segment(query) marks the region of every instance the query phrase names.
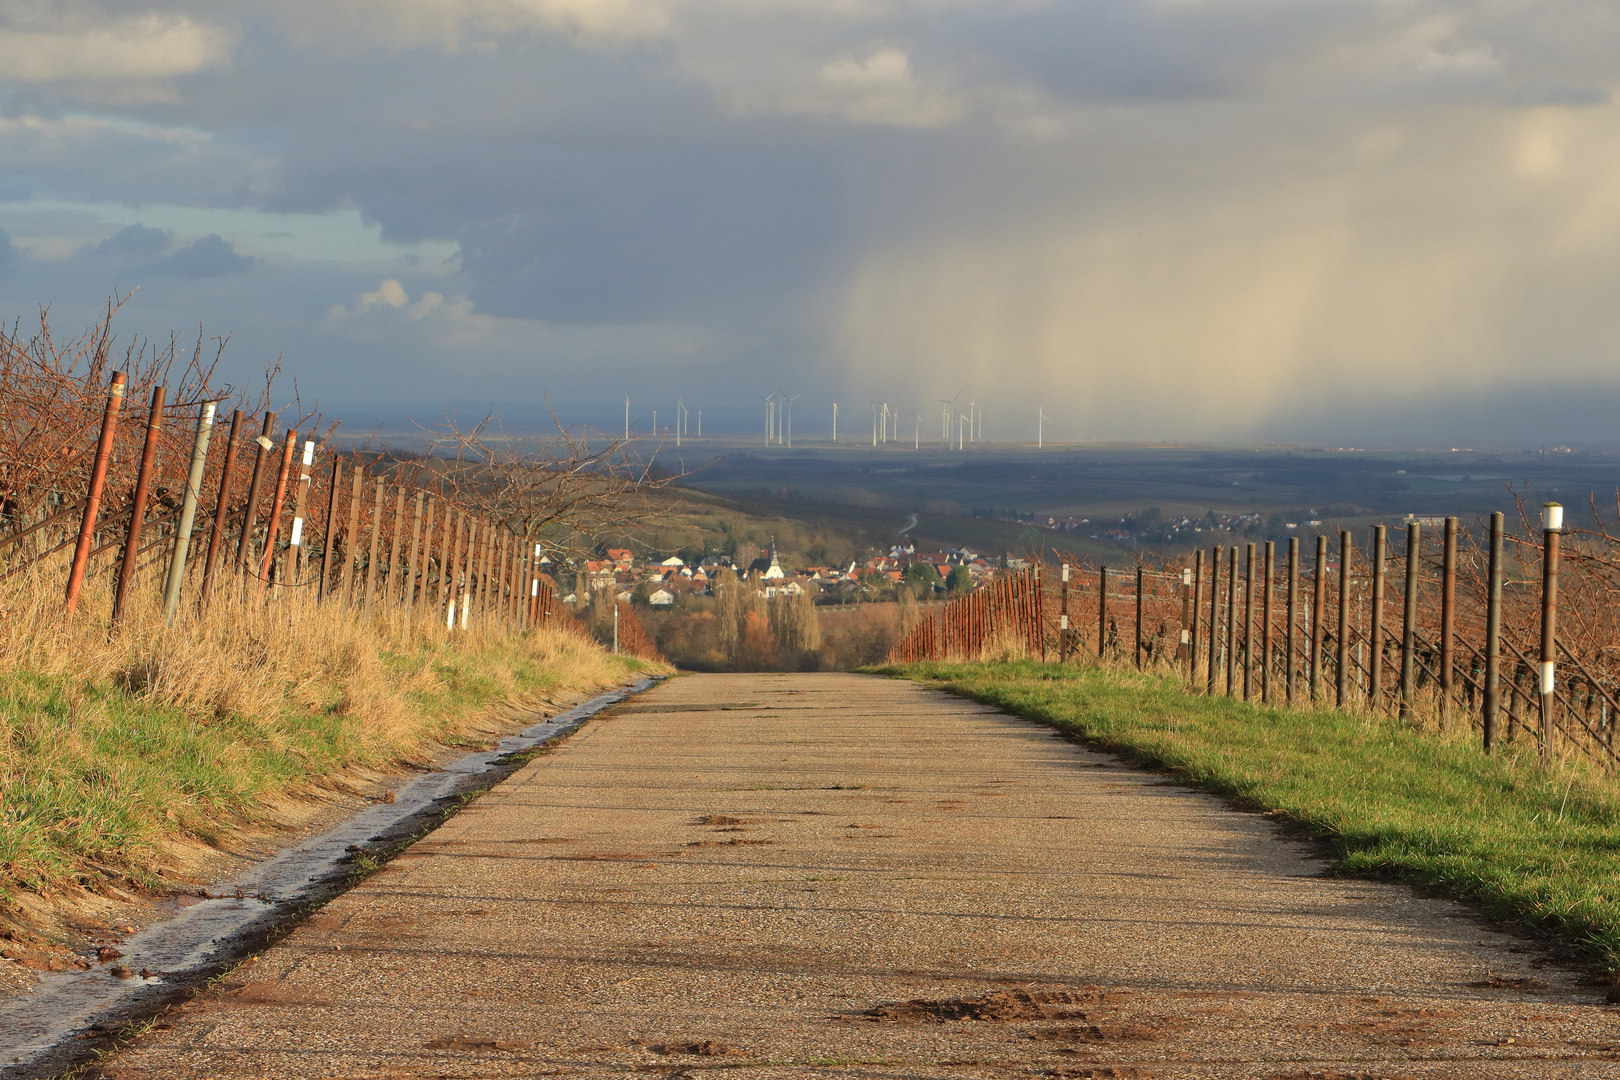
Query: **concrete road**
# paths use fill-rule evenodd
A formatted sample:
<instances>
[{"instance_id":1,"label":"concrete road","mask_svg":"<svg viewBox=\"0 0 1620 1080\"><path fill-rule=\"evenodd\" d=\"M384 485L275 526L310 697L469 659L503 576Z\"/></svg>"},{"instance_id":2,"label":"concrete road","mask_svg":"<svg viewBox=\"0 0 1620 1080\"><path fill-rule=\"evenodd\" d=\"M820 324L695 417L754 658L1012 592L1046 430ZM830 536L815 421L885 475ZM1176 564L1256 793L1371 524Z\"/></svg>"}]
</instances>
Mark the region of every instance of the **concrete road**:
<instances>
[{"instance_id":1,"label":"concrete road","mask_svg":"<svg viewBox=\"0 0 1620 1080\"><path fill-rule=\"evenodd\" d=\"M120 1080L249 1077L399 1078L663 1075L939 1077L1021 1076L1242 1078L1620 1077L1620 1019L1594 991L1453 903L1419 898L1403 885L1326 878L1313 854L1263 819L1074 746L1043 728L907 683L849 675L721 675L678 678L598 720L488 794L204 997L172 1015L104 1070Z\"/></svg>"}]
</instances>

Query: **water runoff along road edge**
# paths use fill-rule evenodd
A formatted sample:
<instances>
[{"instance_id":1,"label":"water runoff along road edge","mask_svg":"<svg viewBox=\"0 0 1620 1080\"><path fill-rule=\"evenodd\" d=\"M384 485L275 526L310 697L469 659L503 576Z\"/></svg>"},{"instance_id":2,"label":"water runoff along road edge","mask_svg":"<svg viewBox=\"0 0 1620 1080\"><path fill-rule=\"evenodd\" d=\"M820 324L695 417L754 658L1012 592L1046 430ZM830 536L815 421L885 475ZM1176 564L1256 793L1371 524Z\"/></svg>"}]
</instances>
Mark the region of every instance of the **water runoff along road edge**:
<instances>
[{"instance_id":1,"label":"water runoff along road edge","mask_svg":"<svg viewBox=\"0 0 1620 1080\"><path fill-rule=\"evenodd\" d=\"M109 966L40 974L37 985L0 1005L0 1076L10 1080L54 1076L94 1053L99 1041L77 1038L86 1031L110 1037L121 1028L154 1015L226 965L250 953L302 906L330 899L350 886L355 852L392 852L444 820L447 805L469 790L485 790L519 767L513 757L571 733L594 715L654 685L659 680L646 678L597 696L501 740L494 748L471 753L415 778L394 791L392 802L377 802L325 832L275 854L234 877L200 890L193 902L119 943L123 971L136 973L120 979Z\"/></svg>"}]
</instances>

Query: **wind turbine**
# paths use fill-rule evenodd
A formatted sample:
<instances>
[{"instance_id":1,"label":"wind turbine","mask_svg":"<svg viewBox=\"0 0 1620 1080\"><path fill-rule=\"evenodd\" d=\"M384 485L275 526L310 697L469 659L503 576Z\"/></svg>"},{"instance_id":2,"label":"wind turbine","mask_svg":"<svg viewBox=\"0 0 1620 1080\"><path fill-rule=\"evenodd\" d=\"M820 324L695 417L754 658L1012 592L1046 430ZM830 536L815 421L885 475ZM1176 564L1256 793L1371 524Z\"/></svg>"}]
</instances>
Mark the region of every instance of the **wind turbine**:
<instances>
[{"instance_id":1,"label":"wind turbine","mask_svg":"<svg viewBox=\"0 0 1620 1080\"><path fill-rule=\"evenodd\" d=\"M873 413L873 441L872 443L874 448L878 446L878 432L877 428L878 422L878 409L879 403L875 401L871 402Z\"/></svg>"},{"instance_id":2,"label":"wind turbine","mask_svg":"<svg viewBox=\"0 0 1620 1080\"><path fill-rule=\"evenodd\" d=\"M774 423L774 394L769 396L754 393L766 404L766 445L770 446Z\"/></svg>"},{"instance_id":3,"label":"wind turbine","mask_svg":"<svg viewBox=\"0 0 1620 1080\"><path fill-rule=\"evenodd\" d=\"M885 444L889 438L889 427L890 411L886 402L882 404L882 440Z\"/></svg>"},{"instance_id":4,"label":"wind turbine","mask_svg":"<svg viewBox=\"0 0 1620 1080\"><path fill-rule=\"evenodd\" d=\"M627 443L630 437L630 423L629 419L630 405L630 400L628 395L625 400L625 417L624 438Z\"/></svg>"},{"instance_id":5,"label":"wind turbine","mask_svg":"<svg viewBox=\"0 0 1620 1080\"><path fill-rule=\"evenodd\" d=\"M950 399L939 399L942 405L943 427L943 437L948 449L951 440L950 431L951 415L956 412L955 406L963 390L959 389L958 393Z\"/></svg>"},{"instance_id":6,"label":"wind turbine","mask_svg":"<svg viewBox=\"0 0 1620 1080\"><path fill-rule=\"evenodd\" d=\"M920 449L920 414L914 413L914 450Z\"/></svg>"},{"instance_id":7,"label":"wind turbine","mask_svg":"<svg viewBox=\"0 0 1620 1080\"><path fill-rule=\"evenodd\" d=\"M678 449L681 445L681 438L683 430L686 410L681 400L677 398L676 431L676 444Z\"/></svg>"},{"instance_id":8,"label":"wind turbine","mask_svg":"<svg viewBox=\"0 0 1620 1080\"><path fill-rule=\"evenodd\" d=\"M957 439L957 447L958 451L962 451L964 444L964 431L965 425L968 419L967 415L959 412L957 415L958 424Z\"/></svg>"},{"instance_id":9,"label":"wind turbine","mask_svg":"<svg viewBox=\"0 0 1620 1080\"><path fill-rule=\"evenodd\" d=\"M1038 408L1038 449L1042 448L1044 444L1044 434L1043 425L1049 418L1044 417L1044 411Z\"/></svg>"},{"instance_id":10,"label":"wind turbine","mask_svg":"<svg viewBox=\"0 0 1620 1080\"><path fill-rule=\"evenodd\" d=\"M781 396L787 407L786 412L786 445L791 448L791 410L792 402L803 393L790 396L782 395Z\"/></svg>"},{"instance_id":11,"label":"wind turbine","mask_svg":"<svg viewBox=\"0 0 1620 1080\"><path fill-rule=\"evenodd\" d=\"M832 425L832 440L835 444L837 440L837 425L838 405L835 401L833 404Z\"/></svg>"}]
</instances>

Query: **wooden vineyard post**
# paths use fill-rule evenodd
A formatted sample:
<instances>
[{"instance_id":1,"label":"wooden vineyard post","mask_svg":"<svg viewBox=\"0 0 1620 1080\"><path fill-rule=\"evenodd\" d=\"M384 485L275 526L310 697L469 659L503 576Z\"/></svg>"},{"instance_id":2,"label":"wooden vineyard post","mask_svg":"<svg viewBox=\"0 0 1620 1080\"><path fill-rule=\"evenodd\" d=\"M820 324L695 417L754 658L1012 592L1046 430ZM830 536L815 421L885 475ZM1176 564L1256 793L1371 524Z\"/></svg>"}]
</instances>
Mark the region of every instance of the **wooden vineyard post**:
<instances>
[{"instance_id":1,"label":"wooden vineyard post","mask_svg":"<svg viewBox=\"0 0 1620 1080\"><path fill-rule=\"evenodd\" d=\"M1372 576L1370 625L1370 638L1368 702L1373 711L1383 708L1383 695L1382 691L1384 638L1383 623L1385 588L1387 541L1385 525L1375 525L1372 530L1372 550L1371 554Z\"/></svg>"},{"instance_id":2,"label":"wooden vineyard post","mask_svg":"<svg viewBox=\"0 0 1620 1080\"><path fill-rule=\"evenodd\" d=\"M1106 648L1107 630L1107 564L1100 564L1099 571L1098 619L1098 641L1097 648L1099 660L1104 657Z\"/></svg>"},{"instance_id":3,"label":"wooden vineyard post","mask_svg":"<svg viewBox=\"0 0 1620 1080\"><path fill-rule=\"evenodd\" d=\"M1227 650L1226 655L1226 694L1229 698L1235 695L1237 674L1236 666L1239 646L1236 634L1236 601L1238 586L1238 547L1234 544L1230 549L1228 555L1226 633Z\"/></svg>"},{"instance_id":4,"label":"wooden vineyard post","mask_svg":"<svg viewBox=\"0 0 1620 1080\"><path fill-rule=\"evenodd\" d=\"M1502 567L1504 515L1501 511L1491 514L1487 591L1487 613L1485 651L1485 681L1482 706L1483 743L1485 752L1490 753L1497 742L1500 705L1500 643L1502 592Z\"/></svg>"},{"instance_id":5,"label":"wooden vineyard post","mask_svg":"<svg viewBox=\"0 0 1620 1080\"><path fill-rule=\"evenodd\" d=\"M1413 708L1415 649L1418 588L1418 572L1421 556L1419 524L1414 521L1408 524L1406 557L1401 659L1399 713L1401 720L1411 720Z\"/></svg>"},{"instance_id":6,"label":"wooden vineyard post","mask_svg":"<svg viewBox=\"0 0 1620 1080\"><path fill-rule=\"evenodd\" d=\"M1547 502L1543 508L1543 522L1544 536L1539 677L1540 723L1539 755L1544 765L1550 761L1555 728L1555 692L1556 628L1560 543L1563 509L1557 502Z\"/></svg>"},{"instance_id":7,"label":"wooden vineyard post","mask_svg":"<svg viewBox=\"0 0 1620 1080\"><path fill-rule=\"evenodd\" d=\"M211 593L220 553L226 538L229 510L229 495L237 455L240 448L244 416L241 409L234 410L217 490L213 521L199 596L199 603L206 603Z\"/></svg>"},{"instance_id":8,"label":"wooden vineyard post","mask_svg":"<svg viewBox=\"0 0 1620 1080\"><path fill-rule=\"evenodd\" d=\"M153 393L137 482L131 506L131 512L111 615L111 624L114 629L118 626L137 565L153 466L161 429L165 387L158 385Z\"/></svg>"},{"instance_id":9,"label":"wooden vineyard post","mask_svg":"<svg viewBox=\"0 0 1620 1080\"><path fill-rule=\"evenodd\" d=\"M1143 601L1144 567L1139 561L1136 566L1135 579L1134 645L1134 665L1137 671L1142 669L1143 638L1142 620L1143 616Z\"/></svg>"},{"instance_id":10,"label":"wooden vineyard post","mask_svg":"<svg viewBox=\"0 0 1620 1080\"><path fill-rule=\"evenodd\" d=\"M1454 681L1454 664L1453 641L1454 637L1457 539L1457 518L1449 515L1444 522L1443 546L1442 613L1439 665L1440 723L1442 731L1448 726L1452 704Z\"/></svg>"},{"instance_id":11,"label":"wooden vineyard post","mask_svg":"<svg viewBox=\"0 0 1620 1080\"><path fill-rule=\"evenodd\" d=\"M1298 591L1299 545L1297 536L1291 536L1289 540L1287 577L1285 650L1287 658L1285 673L1285 702L1291 706L1295 701L1297 661L1296 636L1298 617Z\"/></svg>"},{"instance_id":12,"label":"wooden vineyard post","mask_svg":"<svg viewBox=\"0 0 1620 1080\"><path fill-rule=\"evenodd\" d=\"M1256 548L1255 543L1247 543L1245 553L1244 576L1242 677L1242 696L1244 701L1249 701L1251 697L1253 674L1253 637L1254 623L1253 586L1255 574Z\"/></svg>"},{"instance_id":13,"label":"wooden vineyard post","mask_svg":"<svg viewBox=\"0 0 1620 1080\"><path fill-rule=\"evenodd\" d=\"M235 567L238 574L247 572L251 551L252 535L256 526L258 501L262 490L267 459L274 446L271 436L278 414L268 411L264 417L262 434L256 438L257 450L253 474L249 489L242 530L236 551Z\"/></svg>"},{"instance_id":14,"label":"wooden vineyard post","mask_svg":"<svg viewBox=\"0 0 1620 1080\"><path fill-rule=\"evenodd\" d=\"M332 586L333 555L336 536L342 474L342 459L335 453L332 460L321 562L321 572L317 587L316 597L318 604L325 601L328 588Z\"/></svg>"},{"instance_id":15,"label":"wooden vineyard post","mask_svg":"<svg viewBox=\"0 0 1620 1080\"><path fill-rule=\"evenodd\" d=\"M1222 545L1213 545L1210 563L1210 576L1211 582L1209 631L1207 671L1207 693L1213 695L1216 690L1218 655L1217 643L1220 639L1219 618L1220 566L1222 550Z\"/></svg>"},{"instance_id":16,"label":"wooden vineyard post","mask_svg":"<svg viewBox=\"0 0 1620 1080\"><path fill-rule=\"evenodd\" d=\"M1309 687L1311 701L1318 701L1321 691L1321 666L1323 647L1323 634L1322 627L1325 615L1327 552L1327 540L1325 535L1319 533L1316 538L1315 567L1315 576L1313 584L1313 603L1310 642L1310 674Z\"/></svg>"},{"instance_id":17,"label":"wooden vineyard post","mask_svg":"<svg viewBox=\"0 0 1620 1080\"><path fill-rule=\"evenodd\" d=\"M1268 705L1272 703L1272 698L1273 598L1273 581L1275 570L1275 543L1267 540L1264 547L1260 678L1261 702Z\"/></svg>"},{"instance_id":18,"label":"wooden vineyard post","mask_svg":"<svg viewBox=\"0 0 1620 1080\"><path fill-rule=\"evenodd\" d=\"M164 620L171 621L178 607L206 459L207 449L217 403L207 400L201 405L194 441L192 456L182 499L182 509L164 591Z\"/></svg>"},{"instance_id":19,"label":"wooden vineyard post","mask_svg":"<svg viewBox=\"0 0 1620 1080\"><path fill-rule=\"evenodd\" d=\"M1339 708L1345 708L1349 701L1350 660L1349 647L1349 633L1351 600L1350 591L1353 548L1351 531L1345 528L1340 535L1340 572L1338 596L1338 619L1336 649L1335 705Z\"/></svg>"},{"instance_id":20,"label":"wooden vineyard post","mask_svg":"<svg viewBox=\"0 0 1620 1080\"><path fill-rule=\"evenodd\" d=\"M1202 548L1194 552L1194 560L1189 623L1189 682L1196 687L1197 677L1197 668L1200 644L1199 635L1200 614L1199 610L1202 594L1202 587L1204 575L1204 560Z\"/></svg>"}]
</instances>

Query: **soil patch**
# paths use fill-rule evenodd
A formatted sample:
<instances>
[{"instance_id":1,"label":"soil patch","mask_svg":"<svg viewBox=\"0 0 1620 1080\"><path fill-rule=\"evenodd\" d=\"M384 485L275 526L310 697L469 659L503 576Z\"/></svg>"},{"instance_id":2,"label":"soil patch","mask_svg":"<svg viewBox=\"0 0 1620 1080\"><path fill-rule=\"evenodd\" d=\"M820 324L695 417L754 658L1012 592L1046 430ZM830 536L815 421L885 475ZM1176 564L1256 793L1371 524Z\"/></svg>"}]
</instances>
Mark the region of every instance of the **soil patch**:
<instances>
[{"instance_id":1,"label":"soil patch","mask_svg":"<svg viewBox=\"0 0 1620 1080\"><path fill-rule=\"evenodd\" d=\"M1067 990L1032 991L1021 989L999 991L982 997L935 1000L918 999L879 1006L861 1015L874 1021L903 1023L940 1023L952 1021L977 1021L1006 1022L1036 1020L1087 1020L1086 1007L1108 1006L1110 998L1125 997L1123 992L1097 989Z\"/></svg>"}]
</instances>

